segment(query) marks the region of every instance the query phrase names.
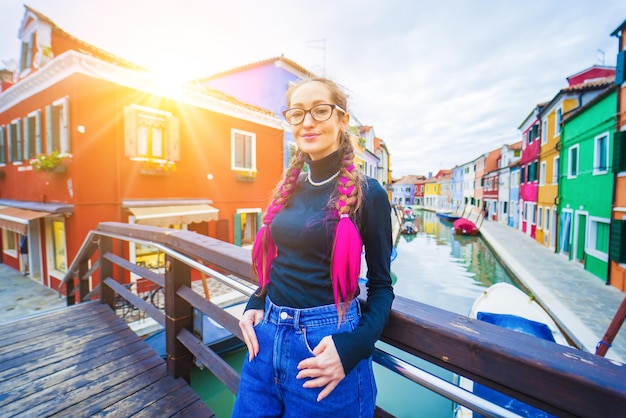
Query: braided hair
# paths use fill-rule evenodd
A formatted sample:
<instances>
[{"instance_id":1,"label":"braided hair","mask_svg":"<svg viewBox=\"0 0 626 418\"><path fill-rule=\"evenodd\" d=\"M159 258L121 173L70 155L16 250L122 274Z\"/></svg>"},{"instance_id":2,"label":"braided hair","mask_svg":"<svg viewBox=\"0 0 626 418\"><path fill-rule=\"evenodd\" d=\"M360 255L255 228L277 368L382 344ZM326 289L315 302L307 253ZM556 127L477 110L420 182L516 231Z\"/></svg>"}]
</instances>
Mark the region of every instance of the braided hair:
<instances>
[{"instance_id":1,"label":"braided hair","mask_svg":"<svg viewBox=\"0 0 626 418\"><path fill-rule=\"evenodd\" d=\"M339 319L343 318L347 307L345 302L349 302L355 297L358 286L358 277L360 270L362 247L362 240L355 223L363 198L364 175L354 166L355 153L350 134L346 131L340 133L339 144L340 166L336 189L329 200L330 216L338 220L334 238L331 259L331 277L335 304L337 308ZM270 280L271 263L277 255L277 248L271 236L269 227L274 218L289 202L296 188L297 181L305 162L305 153L299 149L292 158L283 178L275 189L270 203L263 218L263 224L257 234L252 251L253 271L258 277L263 294ZM301 85L311 82L320 82L328 87L335 104L347 110L347 96L335 82L324 78L310 78L292 86L287 93L288 98Z\"/></svg>"}]
</instances>

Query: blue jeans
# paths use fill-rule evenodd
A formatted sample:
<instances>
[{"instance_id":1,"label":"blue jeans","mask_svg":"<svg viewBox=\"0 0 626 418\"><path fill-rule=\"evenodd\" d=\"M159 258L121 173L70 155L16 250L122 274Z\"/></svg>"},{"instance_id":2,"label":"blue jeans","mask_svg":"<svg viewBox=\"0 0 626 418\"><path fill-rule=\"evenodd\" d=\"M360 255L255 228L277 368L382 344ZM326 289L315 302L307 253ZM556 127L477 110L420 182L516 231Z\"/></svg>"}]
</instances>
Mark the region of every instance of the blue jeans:
<instances>
[{"instance_id":1,"label":"blue jeans","mask_svg":"<svg viewBox=\"0 0 626 418\"><path fill-rule=\"evenodd\" d=\"M317 397L323 388L303 388L304 379L295 379L298 372L297 366L300 361L314 356L313 350L324 337L336 333L353 331L360 321L360 305L356 300L351 303L341 324L337 324L337 311L334 305L328 305L305 309L296 309L274 305L267 297L264 318L255 328L260 347L259 354L250 362L247 357L244 361L238 395L232 416L244 418L255 417L283 417L287 418L324 417L370 417L374 416L376 389L371 358L362 360L337 386L323 401L317 402Z\"/></svg>"}]
</instances>

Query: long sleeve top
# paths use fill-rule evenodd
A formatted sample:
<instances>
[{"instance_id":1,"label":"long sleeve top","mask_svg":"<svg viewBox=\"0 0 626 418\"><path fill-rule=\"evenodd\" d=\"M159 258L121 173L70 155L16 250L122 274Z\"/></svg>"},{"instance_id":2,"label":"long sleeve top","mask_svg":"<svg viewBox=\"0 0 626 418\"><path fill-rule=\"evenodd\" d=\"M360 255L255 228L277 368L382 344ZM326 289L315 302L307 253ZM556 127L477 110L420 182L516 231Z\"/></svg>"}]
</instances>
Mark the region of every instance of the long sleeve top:
<instances>
[{"instance_id":1,"label":"long sleeve top","mask_svg":"<svg viewBox=\"0 0 626 418\"><path fill-rule=\"evenodd\" d=\"M329 198L336 188L336 180L320 186L314 186L307 181L305 176L301 176L290 202L274 219L270 226L273 238L278 248L278 254L273 262L266 293L275 305L303 308L334 304L333 291L330 270L330 261L337 219L332 219L328 206ZM387 194L380 184L374 179L366 177L363 202L357 216L357 224L364 244L367 267L367 306L363 310L361 320L357 328L351 332L335 334L333 339L346 374L350 372L359 361L372 355L374 347L386 323L394 296L390 272L390 261L392 246L390 207ZM317 182L330 177L338 171L339 157L337 152L315 162L307 160L313 181ZM265 309L265 295L259 296L259 290L250 298L246 309Z\"/></svg>"}]
</instances>

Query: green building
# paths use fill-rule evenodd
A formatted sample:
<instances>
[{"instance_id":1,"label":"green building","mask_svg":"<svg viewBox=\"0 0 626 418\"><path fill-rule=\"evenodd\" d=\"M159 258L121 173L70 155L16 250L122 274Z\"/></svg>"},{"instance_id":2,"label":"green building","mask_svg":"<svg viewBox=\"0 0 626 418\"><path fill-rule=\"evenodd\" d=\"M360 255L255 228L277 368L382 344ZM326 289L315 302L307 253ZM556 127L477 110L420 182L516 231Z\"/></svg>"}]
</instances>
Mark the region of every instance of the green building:
<instances>
[{"instance_id":1,"label":"green building","mask_svg":"<svg viewBox=\"0 0 626 418\"><path fill-rule=\"evenodd\" d=\"M557 251L565 255L574 262L580 263L583 267L606 282L608 275L609 238L614 178L611 166L615 126L616 92L615 88L609 88L589 102L565 116L561 133L559 175L559 239L557 245Z\"/></svg>"}]
</instances>

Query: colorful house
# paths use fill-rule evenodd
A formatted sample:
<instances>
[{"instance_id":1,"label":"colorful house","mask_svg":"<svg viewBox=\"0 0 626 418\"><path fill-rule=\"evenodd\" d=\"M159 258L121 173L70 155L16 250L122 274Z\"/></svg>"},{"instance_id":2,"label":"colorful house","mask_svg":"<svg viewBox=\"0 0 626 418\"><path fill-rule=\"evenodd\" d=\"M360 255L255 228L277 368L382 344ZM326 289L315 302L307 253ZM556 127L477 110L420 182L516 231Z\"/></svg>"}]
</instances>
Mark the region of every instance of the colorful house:
<instances>
[{"instance_id":1,"label":"colorful house","mask_svg":"<svg viewBox=\"0 0 626 418\"><path fill-rule=\"evenodd\" d=\"M521 141L513 144L503 145L500 151L500 157L498 160L498 184L497 211L498 221L505 224L509 224L509 212L512 210L517 211L517 199L511 201L511 192L510 188L511 182L511 165L516 164L519 160L521 156Z\"/></svg>"},{"instance_id":2,"label":"colorful house","mask_svg":"<svg viewBox=\"0 0 626 418\"><path fill-rule=\"evenodd\" d=\"M541 149L540 133L541 129L541 120L539 116L547 103L541 103L534 108L518 128L522 135L522 153L520 161L519 209L520 215L519 229L531 237L535 239L536 217L536 211L538 191L538 178L537 174L539 165L539 157Z\"/></svg>"},{"instance_id":3,"label":"colorful house","mask_svg":"<svg viewBox=\"0 0 626 418\"><path fill-rule=\"evenodd\" d=\"M457 166L452 169L452 208L459 213L463 212L465 205L463 194L463 166Z\"/></svg>"},{"instance_id":4,"label":"colorful house","mask_svg":"<svg viewBox=\"0 0 626 418\"><path fill-rule=\"evenodd\" d=\"M613 147L613 170L615 183L611 216L610 247L609 252L610 258L609 283L622 291L626 291L626 19L610 34L618 38L617 70L615 76L615 83L617 98L616 124Z\"/></svg>"},{"instance_id":5,"label":"colorful house","mask_svg":"<svg viewBox=\"0 0 626 418\"><path fill-rule=\"evenodd\" d=\"M548 228L544 227L536 230L536 240L543 245L550 248L555 248L557 232L557 219L558 189L560 166L560 137L563 118L570 112L584 105L592 100L614 82L615 69L611 67L595 66L567 78L569 85L559 91L541 112L539 116L542 122L541 135L541 148L539 160L539 178L537 204L537 221L541 211L543 220L548 213Z\"/></svg>"},{"instance_id":6,"label":"colorful house","mask_svg":"<svg viewBox=\"0 0 626 418\"><path fill-rule=\"evenodd\" d=\"M508 220L508 226L519 230L519 225L521 221L521 209L519 204L520 198L520 185L521 171L519 159L517 162L511 164L510 169L510 195L509 199L510 205Z\"/></svg>"},{"instance_id":7,"label":"colorful house","mask_svg":"<svg viewBox=\"0 0 626 418\"><path fill-rule=\"evenodd\" d=\"M103 220L187 229L240 245L251 243L259 225L258 217L267 202L267 197L282 174L283 165L274 157L283 153L283 124L273 113L239 101L218 91L187 86L174 90L167 88L143 69L84 42L64 32L49 19L27 6L19 35L23 46L21 66L16 83L0 93L0 225L2 241L2 262L14 268L28 269L33 279L56 289L88 233ZM151 247L132 245L125 250L136 263L161 268L164 257ZM28 236L28 253L21 255L17 247L23 236Z\"/></svg>"},{"instance_id":8,"label":"colorful house","mask_svg":"<svg viewBox=\"0 0 626 418\"><path fill-rule=\"evenodd\" d=\"M581 264L587 270L606 281L608 268L610 221L614 179L610 168L615 121L616 93L614 87L609 87L592 101L570 113L564 120L561 135L561 169L559 185L559 200L560 226L558 251L573 261ZM544 227L542 211L539 207L537 229Z\"/></svg>"},{"instance_id":9,"label":"colorful house","mask_svg":"<svg viewBox=\"0 0 626 418\"><path fill-rule=\"evenodd\" d=\"M484 173L481 178L480 184L482 185L483 199L482 207L479 203L477 207L484 209L486 215L484 219L496 221L498 220L498 200L500 184L500 172L498 164L501 157L501 149L499 148L488 152L483 160Z\"/></svg>"}]
</instances>

